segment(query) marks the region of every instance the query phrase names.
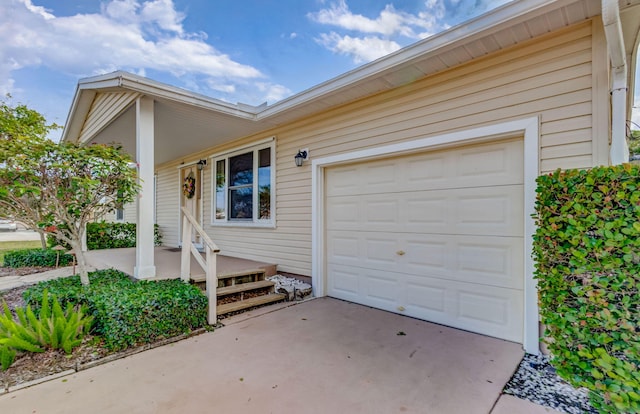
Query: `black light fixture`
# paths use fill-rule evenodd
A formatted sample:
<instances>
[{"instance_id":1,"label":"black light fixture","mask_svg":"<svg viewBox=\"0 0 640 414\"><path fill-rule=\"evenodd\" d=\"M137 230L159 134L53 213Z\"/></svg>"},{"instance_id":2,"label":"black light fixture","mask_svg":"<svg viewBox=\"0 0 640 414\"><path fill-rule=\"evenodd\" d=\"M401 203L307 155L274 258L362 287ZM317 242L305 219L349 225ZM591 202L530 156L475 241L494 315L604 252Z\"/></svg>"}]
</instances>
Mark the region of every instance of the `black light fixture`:
<instances>
[{"instance_id":1,"label":"black light fixture","mask_svg":"<svg viewBox=\"0 0 640 414\"><path fill-rule=\"evenodd\" d=\"M207 164L207 160L206 159L202 159L197 162L197 169L202 171Z\"/></svg>"},{"instance_id":2,"label":"black light fixture","mask_svg":"<svg viewBox=\"0 0 640 414\"><path fill-rule=\"evenodd\" d=\"M299 150L297 154L296 154L294 158L296 166L298 167L302 166L303 162L303 161L307 159L308 154L307 150Z\"/></svg>"}]
</instances>

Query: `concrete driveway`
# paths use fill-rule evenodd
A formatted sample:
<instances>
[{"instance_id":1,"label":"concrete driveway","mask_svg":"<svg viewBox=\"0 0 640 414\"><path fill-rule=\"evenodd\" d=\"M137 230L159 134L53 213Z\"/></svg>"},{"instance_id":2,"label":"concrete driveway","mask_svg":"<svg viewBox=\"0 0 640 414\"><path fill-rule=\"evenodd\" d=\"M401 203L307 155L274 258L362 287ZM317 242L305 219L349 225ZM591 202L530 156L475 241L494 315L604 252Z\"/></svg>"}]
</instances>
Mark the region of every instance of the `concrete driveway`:
<instances>
[{"instance_id":1,"label":"concrete driveway","mask_svg":"<svg viewBox=\"0 0 640 414\"><path fill-rule=\"evenodd\" d=\"M486 413L499 411L495 406L502 388L514 371L523 355L520 345L433 324L329 298L319 298L245 320L229 320L224 328L35 386L0 396L0 413L13 413L321 413Z\"/></svg>"}]
</instances>

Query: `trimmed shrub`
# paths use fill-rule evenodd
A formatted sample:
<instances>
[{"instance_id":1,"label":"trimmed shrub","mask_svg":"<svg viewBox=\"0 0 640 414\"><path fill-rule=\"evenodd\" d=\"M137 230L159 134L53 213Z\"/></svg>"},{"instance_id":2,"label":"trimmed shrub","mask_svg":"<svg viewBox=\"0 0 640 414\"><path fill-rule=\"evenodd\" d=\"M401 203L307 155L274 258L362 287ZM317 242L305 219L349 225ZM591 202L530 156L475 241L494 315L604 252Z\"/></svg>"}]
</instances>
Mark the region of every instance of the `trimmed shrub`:
<instances>
[{"instance_id":1,"label":"trimmed shrub","mask_svg":"<svg viewBox=\"0 0 640 414\"><path fill-rule=\"evenodd\" d=\"M88 223L86 228L87 234L87 249L91 250L115 248L127 248L136 246L136 223L104 222L100 222ZM159 247L162 243L162 236L159 227L156 223L154 226L154 244ZM69 248L64 242L58 241L54 236L48 235L48 244L51 246L59 244Z\"/></svg>"},{"instance_id":2,"label":"trimmed shrub","mask_svg":"<svg viewBox=\"0 0 640 414\"><path fill-rule=\"evenodd\" d=\"M89 304L89 298L97 292L108 290L117 292L126 289L133 281L129 276L122 272L112 269L89 272L90 286L83 286L78 275L44 281L30 287L23 292L23 297L28 304L35 308L40 305L45 289L51 294L56 296L62 305L66 306L67 303L78 304Z\"/></svg>"},{"instance_id":3,"label":"trimmed shrub","mask_svg":"<svg viewBox=\"0 0 640 414\"><path fill-rule=\"evenodd\" d=\"M6 252L4 258L4 266L13 268L28 267L52 267L56 266L56 262L59 253L58 266L67 266L72 264L73 260L73 256L68 254L60 253L54 250L48 249L20 249Z\"/></svg>"},{"instance_id":4,"label":"trimmed shrub","mask_svg":"<svg viewBox=\"0 0 640 414\"><path fill-rule=\"evenodd\" d=\"M536 209L537 230L534 238L535 274L538 282L541 318L546 327L545 338L552 356L552 362L559 375L574 385L589 388L592 405L602 412L640 412L640 280L640 167L627 164L620 166L594 168L590 170L577 170L559 171L538 178Z\"/></svg>"},{"instance_id":5,"label":"trimmed shrub","mask_svg":"<svg viewBox=\"0 0 640 414\"><path fill-rule=\"evenodd\" d=\"M117 350L190 332L206 325L207 298L198 288L178 280L148 281L134 281L125 274L114 270L107 270L90 273L90 286L82 287L78 276L43 282L25 291L24 296L28 303L37 302L45 289L57 295L61 301L86 304L90 312L95 318L94 333L102 337L107 348Z\"/></svg>"},{"instance_id":6,"label":"trimmed shrub","mask_svg":"<svg viewBox=\"0 0 640 414\"><path fill-rule=\"evenodd\" d=\"M116 223L98 222L87 224L87 248L90 250L111 248L136 247L136 223ZM157 246L161 245L162 237L158 225L154 225L154 244Z\"/></svg>"}]
</instances>

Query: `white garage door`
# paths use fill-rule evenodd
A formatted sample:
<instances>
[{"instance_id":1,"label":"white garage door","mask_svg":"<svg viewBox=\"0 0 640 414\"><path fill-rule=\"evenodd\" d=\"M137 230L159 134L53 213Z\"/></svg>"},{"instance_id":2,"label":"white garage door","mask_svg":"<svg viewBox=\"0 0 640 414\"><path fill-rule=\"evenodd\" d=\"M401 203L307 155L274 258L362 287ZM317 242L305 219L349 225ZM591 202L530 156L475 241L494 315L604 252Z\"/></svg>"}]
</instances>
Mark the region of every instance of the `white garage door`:
<instances>
[{"instance_id":1,"label":"white garage door","mask_svg":"<svg viewBox=\"0 0 640 414\"><path fill-rule=\"evenodd\" d=\"M327 291L330 296L467 330L522 343L523 332L523 140L512 140L386 159L326 169L326 247Z\"/></svg>"}]
</instances>

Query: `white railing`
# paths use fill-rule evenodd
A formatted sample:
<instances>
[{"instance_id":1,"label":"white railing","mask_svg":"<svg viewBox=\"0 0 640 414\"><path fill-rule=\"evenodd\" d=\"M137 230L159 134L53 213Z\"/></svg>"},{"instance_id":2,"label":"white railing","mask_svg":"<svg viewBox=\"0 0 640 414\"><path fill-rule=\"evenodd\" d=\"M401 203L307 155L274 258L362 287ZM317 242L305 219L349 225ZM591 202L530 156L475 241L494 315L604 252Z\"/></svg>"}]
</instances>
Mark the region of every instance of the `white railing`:
<instances>
[{"instance_id":1,"label":"white railing","mask_svg":"<svg viewBox=\"0 0 640 414\"><path fill-rule=\"evenodd\" d=\"M206 273L206 295L208 299L208 324L213 325L217 324L216 304L217 300L216 293L218 283L216 270L216 263L217 255L220 251L218 247L204 231L190 212L182 206L183 221L182 236L181 269L181 280L188 283L191 277L191 254ZM192 242L192 233L193 229L201 237L205 251L205 257L204 259Z\"/></svg>"}]
</instances>

